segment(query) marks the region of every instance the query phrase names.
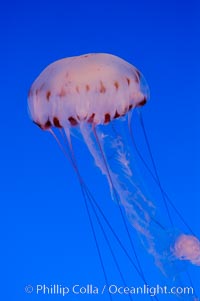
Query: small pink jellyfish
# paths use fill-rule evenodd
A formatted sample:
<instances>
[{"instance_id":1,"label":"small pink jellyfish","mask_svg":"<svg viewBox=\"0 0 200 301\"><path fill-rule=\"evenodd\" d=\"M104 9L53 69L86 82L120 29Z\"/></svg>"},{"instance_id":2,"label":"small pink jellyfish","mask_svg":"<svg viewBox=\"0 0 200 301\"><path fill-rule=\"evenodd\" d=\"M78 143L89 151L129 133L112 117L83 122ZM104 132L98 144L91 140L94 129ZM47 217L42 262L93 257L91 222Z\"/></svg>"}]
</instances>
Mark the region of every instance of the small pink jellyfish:
<instances>
[{"instance_id":1,"label":"small pink jellyfish","mask_svg":"<svg viewBox=\"0 0 200 301\"><path fill-rule=\"evenodd\" d=\"M179 259L182 260L187 260L191 262L192 264L196 265L200 265L200 242L197 238L192 235L189 235L181 234L176 240L173 251L175 256Z\"/></svg>"},{"instance_id":2,"label":"small pink jellyfish","mask_svg":"<svg viewBox=\"0 0 200 301\"><path fill-rule=\"evenodd\" d=\"M165 269L170 267L172 274L176 275L176 265L171 261L172 253L176 257L175 261L186 259L197 265L200 265L200 247L199 242L195 237L188 235L181 235L175 243L173 253L171 249L171 233L157 216L156 207L148 197L135 179L134 158L131 151L134 146L130 120L132 111L145 105L149 97L149 91L147 83L139 70L119 57L110 54L94 53L59 60L49 65L38 77L31 86L28 97L28 105L31 118L41 129L51 133L72 165L78 177L95 241L106 283L108 283L106 272L89 209L89 204L100 226L124 285L126 284L118 263L116 256L108 240L107 233L100 222L99 214L136 271L142 280L147 284L146 276L140 263L129 230L124 213L128 216L130 223L139 235L147 250L154 258L157 266L165 273ZM79 169L73 145L73 131L78 131L92 156L97 166L106 177L110 187L111 195L118 205L123 225L131 244L134 261L125 248L102 211L98 203L91 193ZM173 205L162 188L158 176L150 173L162 193L164 201ZM124 133L128 127L128 135L124 135ZM139 153L140 160L146 165ZM159 300L155 295L154 299Z\"/></svg>"}]
</instances>

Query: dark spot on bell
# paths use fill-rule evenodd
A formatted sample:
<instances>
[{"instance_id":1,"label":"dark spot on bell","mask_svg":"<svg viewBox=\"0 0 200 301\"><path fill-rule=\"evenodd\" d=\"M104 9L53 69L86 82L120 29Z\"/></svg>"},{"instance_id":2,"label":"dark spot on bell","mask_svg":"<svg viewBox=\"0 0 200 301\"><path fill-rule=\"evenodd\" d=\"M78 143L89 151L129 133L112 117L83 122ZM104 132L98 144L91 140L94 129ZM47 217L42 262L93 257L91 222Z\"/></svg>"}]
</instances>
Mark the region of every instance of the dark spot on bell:
<instances>
[{"instance_id":1,"label":"dark spot on bell","mask_svg":"<svg viewBox=\"0 0 200 301\"><path fill-rule=\"evenodd\" d=\"M114 117L115 118L117 118L121 116L116 110Z\"/></svg>"},{"instance_id":2,"label":"dark spot on bell","mask_svg":"<svg viewBox=\"0 0 200 301\"><path fill-rule=\"evenodd\" d=\"M77 120L73 117L72 116L68 118L69 121L72 126L76 126L78 124Z\"/></svg>"},{"instance_id":3,"label":"dark spot on bell","mask_svg":"<svg viewBox=\"0 0 200 301\"><path fill-rule=\"evenodd\" d=\"M105 93L106 91L106 89L102 81L100 81L100 87L99 92L101 93Z\"/></svg>"},{"instance_id":4,"label":"dark spot on bell","mask_svg":"<svg viewBox=\"0 0 200 301\"><path fill-rule=\"evenodd\" d=\"M130 78L126 78L128 85L129 87L130 83Z\"/></svg>"},{"instance_id":5,"label":"dark spot on bell","mask_svg":"<svg viewBox=\"0 0 200 301\"><path fill-rule=\"evenodd\" d=\"M49 91L47 91L46 94L47 101L49 101L51 94L51 92Z\"/></svg>"},{"instance_id":6,"label":"dark spot on bell","mask_svg":"<svg viewBox=\"0 0 200 301\"><path fill-rule=\"evenodd\" d=\"M147 100L145 96L144 99L136 105L138 106L136 107L139 107L144 106L147 102Z\"/></svg>"},{"instance_id":7,"label":"dark spot on bell","mask_svg":"<svg viewBox=\"0 0 200 301\"><path fill-rule=\"evenodd\" d=\"M114 85L117 91L119 88L119 84L117 80L116 82L115 80Z\"/></svg>"},{"instance_id":8,"label":"dark spot on bell","mask_svg":"<svg viewBox=\"0 0 200 301\"><path fill-rule=\"evenodd\" d=\"M85 87L86 91L88 92L90 90L90 86L87 84Z\"/></svg>"},{"instance_id":9,"label":"dark spot on bell","mask_svg":"<svg viewBox=\"0 0 200 301\"><path fill-rule=\"evenodd\" d=\"M35 124L43 130L45 130L49 129L52 125L49 119L44 123L46 124L43 125L35 121L33 121L34 123Z\"/></svg>"},{"instance_id":10,"label":"dark spot on bell","mask_svg":"<svg viewBox=\"0 0 200 301\"><path fill-rule=\"evenodd\" d=\"M130 111L133 107L132 103L130 106L129 104L129 109Z\"/></svg>"},{"instance_id":11,"label":"dark spot on bell","mask_svg":"<svg viewBox=\"0 0 200 301\"><path fill-rule=\"evenodd\" d=\"M110 122L111 118L109 113L106 113L104 119L104 123L106 123Z\"/></svg>"},{"instance_id":12,"label":"dark spot on bell","mask_svg":"<svg viewBox=\"0 0 200 301\"><path fill-rule=\"evenodd\" d=\"M45 130L51 127L52 125L49 119L48 119L44 126L44 128Z\"/></svg>"},{"instance_id":13,"label":"dark spot on bell","mask_svg":"<svg viewBox=\"0 0 200 301\"><path fill-rule=\"evenodd\" d=\"M60 128L62 128L62 124L61 126L59 119L56 117L53 118L53 123L55 127Z\"/></svg>"},{"instance_id":14,"label":"dark spot on bell","mask_svg":"<svg viewBox=\"0 0 200 301\"><path fill-rule=\"evenodd\" d=\"M86 120L90 123L93 123L95 115L95 113L94 113Z\"/></svg>"}]
</instances>

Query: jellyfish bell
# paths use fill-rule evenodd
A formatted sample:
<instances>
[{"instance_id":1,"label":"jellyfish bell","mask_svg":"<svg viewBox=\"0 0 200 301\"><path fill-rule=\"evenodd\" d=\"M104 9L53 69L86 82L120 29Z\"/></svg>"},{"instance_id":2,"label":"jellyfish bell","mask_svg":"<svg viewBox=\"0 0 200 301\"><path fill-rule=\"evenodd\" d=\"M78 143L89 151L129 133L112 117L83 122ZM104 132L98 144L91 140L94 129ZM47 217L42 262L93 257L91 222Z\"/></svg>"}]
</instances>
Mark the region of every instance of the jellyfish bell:
<instances>
[{"instance_id":1,"label":"jellyfish bell","mask_svg":"<svg viewBox=\"0 0 200 301\"><path fill-rule=\"evenodd\" d=\"M95 124L95 125L108 123L112 119L122 116L135 107L141 106L146 103L148 96L148 88L142 75L136 68L127 62L120 58L110 54L97 53L62 59L51 64L40 74L31 87L29 93L28 102L30 114L33 121L43 129L47 129L52 126L59 127L68 127L78 125L81 121Z\"/></svg>"}]
</instances>

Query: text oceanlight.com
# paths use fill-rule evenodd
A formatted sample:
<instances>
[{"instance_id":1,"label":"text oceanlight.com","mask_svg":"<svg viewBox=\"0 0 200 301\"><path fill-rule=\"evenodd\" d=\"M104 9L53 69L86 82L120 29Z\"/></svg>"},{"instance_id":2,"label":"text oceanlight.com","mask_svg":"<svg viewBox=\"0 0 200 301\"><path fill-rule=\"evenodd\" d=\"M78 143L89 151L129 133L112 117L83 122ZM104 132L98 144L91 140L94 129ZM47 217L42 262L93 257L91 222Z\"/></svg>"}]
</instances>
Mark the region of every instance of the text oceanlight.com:
<instances>
[{"instance_id":1,"label":"text oceanlight.com","mask_svg":"<svg viewBox=\"0 0 200 301\"><path fill-rule=\"evenodd\" d=\"M99 286L96 286L92 284L81 285L79 284L75 284L71 286L68 286L57 284L48 285L44 284L39 284L35 286L29 285L25 286L25 292L29 294L34 293L37 295L55 295L66 296L70 294L79 295L95 295L102 294L123 295L148 295L153 296L162 294L183 295L193 295L194 291L193 287L173 287L156 285L154 286L145 285L139 286L119 286L115 284Z\"/></svg>"}]
</instances>

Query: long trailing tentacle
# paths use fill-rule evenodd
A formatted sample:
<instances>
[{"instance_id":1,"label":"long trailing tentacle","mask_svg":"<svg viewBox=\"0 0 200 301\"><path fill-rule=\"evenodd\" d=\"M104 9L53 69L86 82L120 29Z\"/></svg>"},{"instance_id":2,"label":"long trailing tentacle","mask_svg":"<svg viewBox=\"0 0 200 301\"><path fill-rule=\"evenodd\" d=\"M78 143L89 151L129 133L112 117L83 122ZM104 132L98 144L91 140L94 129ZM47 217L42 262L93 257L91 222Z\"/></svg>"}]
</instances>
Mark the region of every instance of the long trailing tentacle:
<instances>
[{"instance_id":1,"label":"long trailing tentacle","mask_svg":"<svg viewBox=\"0 0 200 301\"><path fill-rule=\"evenodd\" d=\"M139 270L140 274L141 273L144 283L147 284L147 282L145 278L144 273L142 268L138 257L135 248L133 241L131 237L130 231L129 231L127 223L122 210L117 192L115 189L115 187L113 181L104 153L95 127L93 127L93 129L94 135L98 145L99 150L103 160L106 171L112 187L115 198L117 202L121 217L129 240L135 257ZM157 300L157 297L154 298Z\"/></svg>"}]
</instances>

